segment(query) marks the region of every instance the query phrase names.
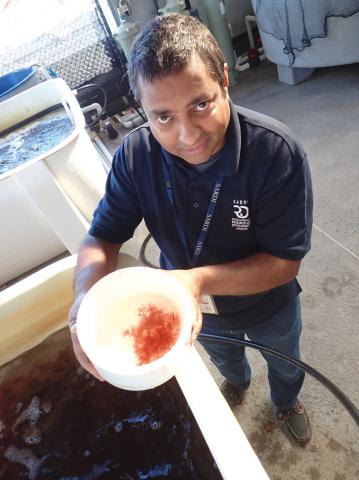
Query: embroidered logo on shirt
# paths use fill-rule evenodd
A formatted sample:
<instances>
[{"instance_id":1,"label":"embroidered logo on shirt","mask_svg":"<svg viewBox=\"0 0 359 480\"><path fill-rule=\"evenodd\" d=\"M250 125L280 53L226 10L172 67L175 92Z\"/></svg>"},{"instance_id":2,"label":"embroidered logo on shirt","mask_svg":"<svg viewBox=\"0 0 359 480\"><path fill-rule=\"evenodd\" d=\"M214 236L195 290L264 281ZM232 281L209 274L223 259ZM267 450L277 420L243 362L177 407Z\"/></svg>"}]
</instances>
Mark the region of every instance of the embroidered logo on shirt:
<instances>
[{"instance_id":1,"label":"embroidered logo on shirt","mask_svg":"<svg viewBox=\"0 0 359 480\"><path fill-rule=\"evenodd\" d=\"M248 200L233 200L233 211L234 217L232 217L232 227L236 230L240 230L245 231L249 229L250 223L249 213Z\"/></svg>"}]
</instances>

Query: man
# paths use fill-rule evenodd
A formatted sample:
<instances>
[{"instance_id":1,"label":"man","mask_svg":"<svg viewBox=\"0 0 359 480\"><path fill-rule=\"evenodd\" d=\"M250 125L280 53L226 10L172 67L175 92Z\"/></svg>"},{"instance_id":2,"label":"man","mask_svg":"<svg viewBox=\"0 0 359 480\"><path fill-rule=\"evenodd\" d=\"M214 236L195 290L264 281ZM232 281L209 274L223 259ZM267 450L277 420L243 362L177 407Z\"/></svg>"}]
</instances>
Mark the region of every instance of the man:
<instances>
[{"instance_id":1,"label":"man","mask_svg":"<svg viewBox=\"0 0 359 480\"><path fill-rule=\"evenodd\" d=\"M76 315L83 296L96 281L116 268L118 251L122 243L129 239L142 218L161 249L161 267L180 278L199 300L205 295L206 303L202 331L249 338L298 358L301 321L299 298L300 287L296 279L301 260L309 249L312 220L312 199L310 175L305 153L284 125L270 118L232 105L228 95L228 70L215 39L201 23L192 17L172 13L148 24L136 40L129 61L129 78L132 91L141 103L149 123L138 128L124 139L117 152L107 181L106 192L97 209L88 235L80 248L75 285L75 302L69 314L69 321L75 353L80 363L94 375L99 377L79 345L76 333ZM272 399L278 411L278 418L283 419L296 439L304 444L311 436L308 416L298 396L305 375L296 368L274 357L264 355L268 365L268 376ZM239 402L250 383L250 368L242 347L200 341L226 379L222 390L227 397ZM196 335L202 326L197 324L193 326Z\"/></svg>"}]
</instances>

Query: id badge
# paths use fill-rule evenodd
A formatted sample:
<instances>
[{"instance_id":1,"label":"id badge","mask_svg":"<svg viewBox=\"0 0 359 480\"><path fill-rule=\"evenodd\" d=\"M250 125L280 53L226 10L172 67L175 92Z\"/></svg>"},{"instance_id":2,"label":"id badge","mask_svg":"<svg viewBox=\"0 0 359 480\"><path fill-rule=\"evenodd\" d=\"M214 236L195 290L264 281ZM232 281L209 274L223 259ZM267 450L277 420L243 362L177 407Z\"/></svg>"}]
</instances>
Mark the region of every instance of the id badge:
<instances>
[{"instance_id":1,"label":"id badge","mask_svg":"<svg viewBox=\"0 0 359 480\"><path fill-rule=\"evenodd\" d=\"M202 313L213 314L218 314L218 311L212 296L208 295L202 295L199 302L199 307Z\"/></svg>"}]
</instances>

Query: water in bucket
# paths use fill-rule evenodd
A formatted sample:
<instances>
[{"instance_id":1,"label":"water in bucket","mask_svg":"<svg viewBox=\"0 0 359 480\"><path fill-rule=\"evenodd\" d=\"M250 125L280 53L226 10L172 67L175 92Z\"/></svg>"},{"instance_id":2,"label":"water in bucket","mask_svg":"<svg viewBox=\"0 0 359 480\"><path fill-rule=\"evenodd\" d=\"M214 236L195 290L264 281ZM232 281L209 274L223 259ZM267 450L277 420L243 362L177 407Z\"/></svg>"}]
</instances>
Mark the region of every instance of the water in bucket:
<instances>
[{"instance_id":1,"label":"water in bucket","mask_svg":"<svg viewBox=\"0 0 359 480\"><path fill-rule=\"evenodd\" d=\"M0 174L4 173L47 152L67 138L74 129L73 125L64 108L57 106L54 112L45 113L38 118L33 120L29 119L22 125L16 126L9 131L0 133Z\"/></svg>"}]
</instances>

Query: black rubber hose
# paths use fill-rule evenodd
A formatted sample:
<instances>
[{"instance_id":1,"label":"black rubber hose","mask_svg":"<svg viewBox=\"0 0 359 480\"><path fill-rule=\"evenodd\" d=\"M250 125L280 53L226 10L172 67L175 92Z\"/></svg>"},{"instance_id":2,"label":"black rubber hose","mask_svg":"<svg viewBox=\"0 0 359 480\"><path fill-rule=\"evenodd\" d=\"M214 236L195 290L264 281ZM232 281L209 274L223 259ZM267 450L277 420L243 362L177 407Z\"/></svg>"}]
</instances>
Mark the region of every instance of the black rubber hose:
<instances>
[{"instance_id":1,"label":"black rubber hose","mask_svg":"<svg viewBox=\"0 0 359 480\"><path fill-rule=\"evenodd\" d=\"M145 123L147 120L146 116L142 113L139 107L139 106L135 100L132 102L132 106L138 114L144 121Z\"/></svg>"},{"instance_id":2,"label":"black rubber hose","mask_svg":"<svg viewBox=\"0 0 359 480\"><path fill-rule=\"evenodd\" d=\"M141 261L146 265L152 268L158 269L159 268L158 266L153 264L148 260L146 259L145 250L147 245L149 241L152 237L151 234L148 234L145 239L141 246L140 252L139 256Z\"/></svg>"},{"instance_id":3,"label":"black rubber hose","mask_svg":"<svg viewBox=\"0 0 359 480\"><path fill-rule=\"evenodd\" d=\"M78 93L79 92L85 89L90 88L97 89L101 91L103 98L102 112L101 114L102 116L105 112L107 107L108 100L108 98L105 88L100 85L90 83L79 87L75 89Z\"/></svg>"},{"instance_id":4,"label":"black rubber hose","mask_svg":"<svg viewBox=\"0 0 359 480\"><path fill-rule=\"evenodd\" d=\"M309 365L301 361L276 350L255 342L234 338L227 336L216 335L212 334L200 333L198 338L205 340L233 344L237 344L264 352L277 357L295 366L309 374L317 380L333 394L342 404L354 420L358 427L359 425L359 411L350 399L329 379Z\"/></svg>"}]
</instances>

